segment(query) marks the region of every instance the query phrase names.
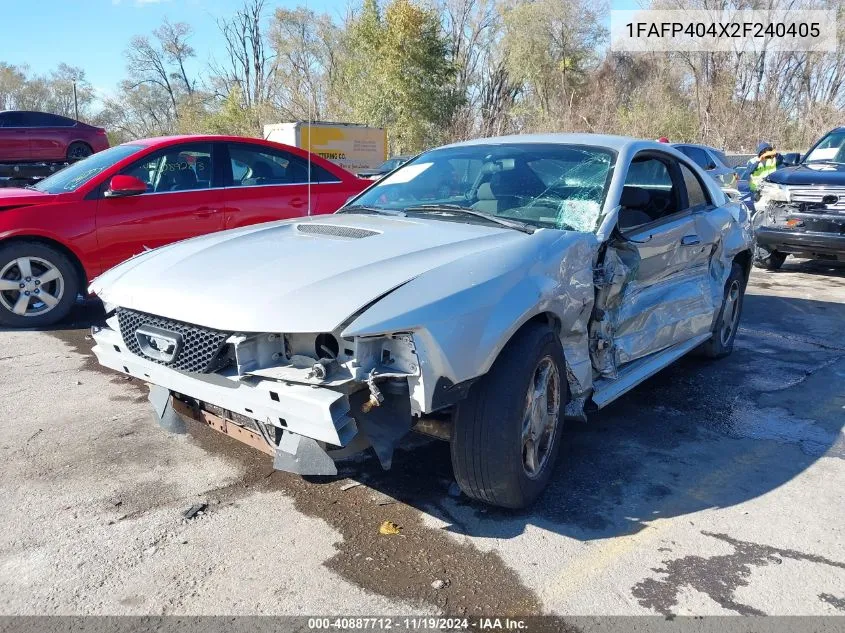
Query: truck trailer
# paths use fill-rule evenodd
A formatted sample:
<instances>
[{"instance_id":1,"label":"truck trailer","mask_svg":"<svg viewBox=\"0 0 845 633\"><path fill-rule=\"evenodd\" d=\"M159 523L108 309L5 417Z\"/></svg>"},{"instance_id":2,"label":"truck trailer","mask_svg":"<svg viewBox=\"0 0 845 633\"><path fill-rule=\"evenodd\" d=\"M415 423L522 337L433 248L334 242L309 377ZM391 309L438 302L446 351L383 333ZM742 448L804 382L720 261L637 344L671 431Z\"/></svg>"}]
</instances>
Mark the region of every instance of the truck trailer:
<instances>
[{"instance_id":1,"label":"truck trailer","mask_svg":"<svg viewBox=\"0 0 845 633\"><path fill-rule=\"evenodd\" d=\"M387 143L385 130L360 124L313 121L292 122L264 125L264 139L303 148L337 164L354 173L360 170L376 168L386 160Z\"/></svg>"}]
</instances>

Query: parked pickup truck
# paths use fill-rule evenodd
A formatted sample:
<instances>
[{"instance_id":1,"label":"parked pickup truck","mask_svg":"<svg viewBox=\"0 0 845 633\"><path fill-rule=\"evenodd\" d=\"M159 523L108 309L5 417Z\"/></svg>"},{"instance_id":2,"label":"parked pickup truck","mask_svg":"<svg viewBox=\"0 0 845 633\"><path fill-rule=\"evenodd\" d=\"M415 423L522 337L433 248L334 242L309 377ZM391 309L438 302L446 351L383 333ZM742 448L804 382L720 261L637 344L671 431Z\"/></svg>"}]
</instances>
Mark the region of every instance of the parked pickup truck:
<instances>
[{"instance_id":1,"label":"parked pickup truck","mask_svg":"<svg viewBox=\"0 0 845 633\"><path fill-rule=\"evenodd\" d=\"M757 242L754 263L757 267L773 270L780 268L789 254L816 259L845 260L845 127L839 127L829 132L814 145L797 165L777 170L764 179L753 220Z\"/></svg>"}]
</instances>

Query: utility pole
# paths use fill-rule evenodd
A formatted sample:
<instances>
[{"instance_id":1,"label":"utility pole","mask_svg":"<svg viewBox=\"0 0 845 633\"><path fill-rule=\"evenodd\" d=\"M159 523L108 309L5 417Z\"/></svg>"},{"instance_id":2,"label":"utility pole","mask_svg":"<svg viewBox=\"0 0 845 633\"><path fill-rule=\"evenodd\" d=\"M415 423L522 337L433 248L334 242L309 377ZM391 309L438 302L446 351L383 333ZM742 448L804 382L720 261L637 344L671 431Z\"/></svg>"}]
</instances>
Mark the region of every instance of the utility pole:
<instances>
[{"instance_id":1,"label":"utility pole","mask_svg":"<svg viewBox=\"0 0 845 633\"><path fill-rule=\"evenodd\" d=\"M72 81L73 92L74 104L75 114L75 118L78 122L79 118L78 103L77 94L77 90L76 81Z\"/></svg>"}]
</instances>

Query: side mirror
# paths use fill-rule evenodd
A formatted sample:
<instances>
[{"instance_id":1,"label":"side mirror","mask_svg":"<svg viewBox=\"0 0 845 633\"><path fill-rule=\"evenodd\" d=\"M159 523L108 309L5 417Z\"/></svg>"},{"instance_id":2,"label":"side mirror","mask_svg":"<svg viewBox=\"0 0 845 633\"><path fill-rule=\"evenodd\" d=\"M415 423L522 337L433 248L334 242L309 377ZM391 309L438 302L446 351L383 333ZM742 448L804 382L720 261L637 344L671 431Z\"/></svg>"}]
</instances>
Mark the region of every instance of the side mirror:
<instances>
[{"instance_id":1,"label":"side mirror","mask_svg":"<svg viewBox=\"0 0 845 633\"><path fill-rule=\"evenodd\" d=\"M800 153L794 152L784 154L783 159L783 165L788 166L794 166L799 164L801 159Z\"/></svg>"},{"instance_id":2,"label":"side mirror","mask_svg":"<svg viewBox=\"0 0 845 633\"><path fill-rule=\"evenodd\" d=\"M127 175L115 175L110 180L108 189L103 193L107 197L127 197L146 193L147 189L147 185L143 181L136 177Z\"/></svg>"}]
</instances>

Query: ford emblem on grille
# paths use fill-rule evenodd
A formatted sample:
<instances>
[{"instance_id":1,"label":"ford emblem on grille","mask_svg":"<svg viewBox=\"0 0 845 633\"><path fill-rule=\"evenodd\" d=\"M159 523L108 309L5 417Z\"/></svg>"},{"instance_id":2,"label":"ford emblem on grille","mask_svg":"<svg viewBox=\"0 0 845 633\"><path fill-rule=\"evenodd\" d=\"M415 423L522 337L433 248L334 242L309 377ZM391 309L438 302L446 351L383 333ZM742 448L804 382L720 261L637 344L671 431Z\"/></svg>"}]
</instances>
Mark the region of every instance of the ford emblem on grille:
<instances>
[{"instance_id":1,"label":"ford emblem on grille","mask_svg":"<svg viewBox=\"0 0 845 633\"><path fill-rule=\"evenodd\" d=\"M142 353L149 358L167 363L172 362L178 355L182 347L182 335L178 333L148 325L144 325L136 330L135 335Z\"/></svg>"}]
</instances>

